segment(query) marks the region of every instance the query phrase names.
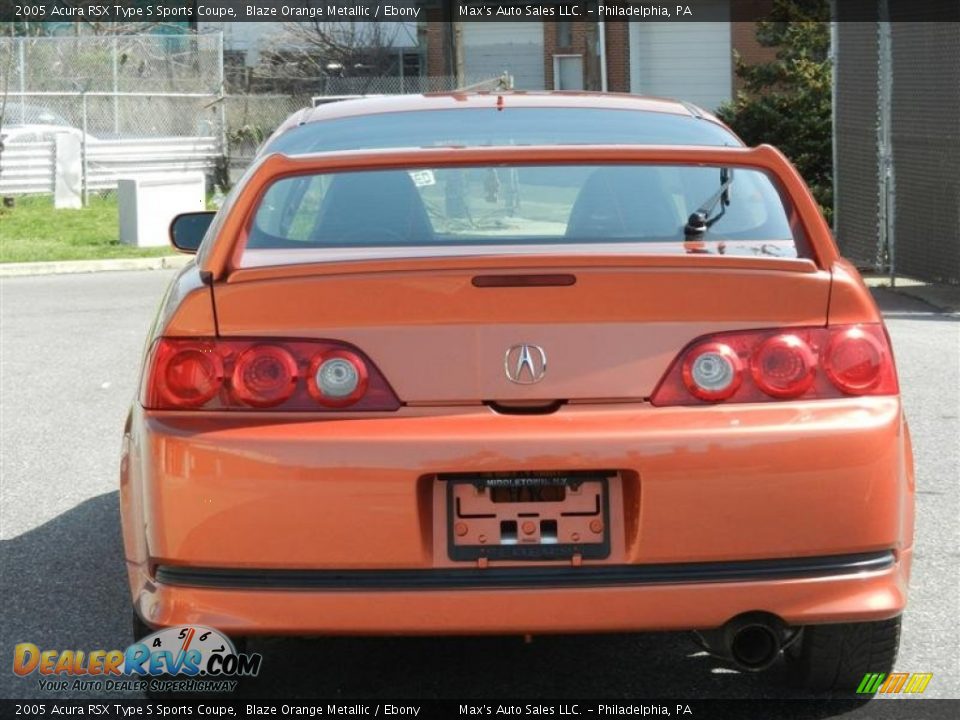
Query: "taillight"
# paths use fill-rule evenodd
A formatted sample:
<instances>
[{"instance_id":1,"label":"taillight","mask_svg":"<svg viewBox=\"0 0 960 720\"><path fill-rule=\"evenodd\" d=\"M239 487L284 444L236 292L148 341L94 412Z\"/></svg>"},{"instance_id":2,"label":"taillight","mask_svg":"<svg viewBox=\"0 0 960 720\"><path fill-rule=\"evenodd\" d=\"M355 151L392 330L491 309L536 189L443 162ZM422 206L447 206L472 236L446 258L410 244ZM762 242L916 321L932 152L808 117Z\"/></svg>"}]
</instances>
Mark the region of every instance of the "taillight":
<instances>
[{"instance_id":1,"label":"taillight","mask_svg":"<svg viewBox=\"0 0 960 720\"><path fill-rule=\"evenodd\" d=\"M682 370L683 380L690 393L700 399L708 401L724 400L734 394L742 382L742 365L738 356L728 345L721 343L704 343L691 350L684 359Z\"/></svg>"},{"instance_id":2,"label":"taillight","mask_svg":"<svg viewBox=\"0 0 960 720\"><path fill-rule=\"evenodd\" d=\"M344 344L330 341L292 340L213 339L159 338L152 347L141 393L141 402L147 409L165 409L315 411L338 409L354 411L392 411L400 407L400 402L379 370L359 351Z\"/></svg>"},{"instance_id":3,"label":"taillight","mask_svg":"<svg viewBox=\"0 0 960 720\"><path fill-rule=\"evenodd\" d=\"M864 394L869 392L884 379L884 364L889 362L889 353L885 342L881 343L877 338L859 327L852 327L835 334L831 339L827 349L824 367L829 378L842 391L849 394Z\"/></svg>"},{"instance_id":4,"label":"taillight","mask_svg":"<svg viewBox=\"0 0 960 720\"><path fill-rule=\"evenodd\" d=\"M153 351L153 366L151 388L154 401L159 405L176 406L186 408L199 407L211 400L220 390L223 380L223 366L221 358L211 343L197 342L188 346L178 347L168 344L158 344Z\"/></svg>"},{"instance_id":5,"label":"taillight","mask_svg":"<svg viewBox=\"0 0 960 720\"><path fill-rule=\"evenodd\" d=\"M831 398L853 395L892 395L898 392L896 373L888 338L880 324L822 328L795 328L723 333L701 338L690 344L678 357L659 384L650 402L655 405L692 405L720 402L761 402L774 400Z\"/></svg>"},{"instance_id":6,"label":"taillight","mask_svg":"<svg viewBox=\"0 0 960 720\"><path fill-rule=\"evenodd\" d=\"M349 406L365 393L368 385L368 376L365 364L355 353L341 350L318 354L311 363L307 387L311 395L322 405L336 408Z\"/></svg>"},{"instance_id":7,"label":"taillight","mask_svg":"<svg viewBox=\"0 0 960 720\"><path fill-rule=\"evenodd\" d=\"M277 345L254 345L241 353L235 362L231 378L233 394L246 405L263 408L275 406L289 399L295 390L298 378L298 368L295 360L289 351Z\"/></svg>"},{"instance_id":8,"label":"taillight","mask_svg":"<svg viewBox=\"0 0 960 720\"><path fill-rule=\"evenodd\" d=\"M817 361L813 351L806 342L795 334L780 334L768 338L761 343L751 359L752 379L762 391L775 398L794 398L803 395L811 386L815 378Z\"/></svg>"}]
</instances>

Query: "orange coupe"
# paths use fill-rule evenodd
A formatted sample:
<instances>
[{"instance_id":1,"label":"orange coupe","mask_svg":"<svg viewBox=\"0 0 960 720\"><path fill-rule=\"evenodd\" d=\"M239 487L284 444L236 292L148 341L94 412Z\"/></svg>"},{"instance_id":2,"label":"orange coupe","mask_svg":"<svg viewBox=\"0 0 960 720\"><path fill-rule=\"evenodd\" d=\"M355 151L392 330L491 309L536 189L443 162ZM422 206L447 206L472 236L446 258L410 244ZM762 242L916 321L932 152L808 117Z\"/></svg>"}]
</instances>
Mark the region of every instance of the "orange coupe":
<instances>
[{"instance_id":1,"label":"orange coupe","mask_svg":"<svg viewBox=\"0 0 960 720\"><path fill-rule=\"evenodd\" d=\"M170 228L175 246L198 255L172 282L149 336L139 392L125 426L121 480L123 531L136 631L187 623L211 625L231 634L520 634L694 629L707 649L750 671L768 668L782 657L808 687L853 690L866 672L887 672L895 660L911 562L914 492L912 453L889 339L877 308L854 267L842 259L815 202L794 167L773 147L748 148L717 119L686 103L637 97L587 94L481 93L349 100L297 112L269 139L217 214L180 215Z\"/></svg>"}]
</instances>

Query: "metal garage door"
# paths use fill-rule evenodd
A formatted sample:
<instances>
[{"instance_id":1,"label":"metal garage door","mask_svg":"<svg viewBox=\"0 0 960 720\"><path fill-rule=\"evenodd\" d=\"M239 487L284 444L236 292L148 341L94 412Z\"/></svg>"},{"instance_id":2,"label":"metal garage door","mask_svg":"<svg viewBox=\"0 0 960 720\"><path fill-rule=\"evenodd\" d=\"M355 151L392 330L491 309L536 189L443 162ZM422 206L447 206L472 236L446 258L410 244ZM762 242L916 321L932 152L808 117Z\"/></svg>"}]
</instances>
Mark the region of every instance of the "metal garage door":
<instances>
[{"instance_id":1,"label":"metal garage door","mask_svg":"<svg viewBox=\"0 0 960 720\"><path fill-rule=\"evenodd\" d=\"M471 81L497 76L505 71L514 76L515 88L533 90L544 90L544 49L543 26L542 22L464 22L463 27L465 71Z\"/></svg>"},{"instance_id":2,"label":"metal garage door","mask_svg":"<svg viewBox=\"0 0 960 720\"><path fill-rule=\"evenodd\" d=\"M636 22L630 24L631 91L635 93L668 97L690 101L712 111L721 103L731 98L732 78L732 55L729 22ZM711 16L729 17L729 3L725 0L706 0L698 5L698 12L709 9Z\"/></svg>"}]
</instances>

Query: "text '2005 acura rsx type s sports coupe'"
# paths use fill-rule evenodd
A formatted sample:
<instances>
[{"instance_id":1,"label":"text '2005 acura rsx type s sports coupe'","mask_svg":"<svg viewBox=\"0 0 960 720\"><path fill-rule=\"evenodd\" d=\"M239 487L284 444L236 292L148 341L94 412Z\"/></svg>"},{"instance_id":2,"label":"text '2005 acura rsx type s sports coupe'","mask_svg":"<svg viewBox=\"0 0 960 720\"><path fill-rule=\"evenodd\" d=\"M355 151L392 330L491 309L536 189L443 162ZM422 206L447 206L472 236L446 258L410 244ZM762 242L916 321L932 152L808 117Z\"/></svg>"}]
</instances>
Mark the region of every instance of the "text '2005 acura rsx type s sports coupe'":
<instances>
[{"instance_id":1,"label":"text '2005 acura rsx type s sports coupe'","mask_svg":"<svg viewBox=\"0 0 960 720\"><path fill-rule=\"evenodd\" d=\"M853 690L865 673L888 671L896 657L911 560L914 486L912 453L889 339L876 306L854 268L841 258L817 206L793 166L771 146L748 148L715 118L681 102L613 95L482 93L350 100L299 111L274 133L216 215L182 215L170 227L175 246L198 254L173 280L148 339L139 392L126 425L121 483L124 540L136 628L205 623L231 635L522 634L694 630L707 649L744 669L761 670L783 660L808 687Z\"/></svg>"}]
</instances>

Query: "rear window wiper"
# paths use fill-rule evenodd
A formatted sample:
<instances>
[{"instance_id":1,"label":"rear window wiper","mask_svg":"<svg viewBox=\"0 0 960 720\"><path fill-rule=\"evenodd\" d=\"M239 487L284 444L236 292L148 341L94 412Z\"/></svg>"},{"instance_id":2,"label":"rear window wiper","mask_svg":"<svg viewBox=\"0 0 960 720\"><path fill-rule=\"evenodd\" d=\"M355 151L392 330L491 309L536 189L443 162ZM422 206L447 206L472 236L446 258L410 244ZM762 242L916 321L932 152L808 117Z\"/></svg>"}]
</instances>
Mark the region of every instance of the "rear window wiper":
<instances>
[{"instance_id":1,"label":"rear window wiper","mask_svg":"<svg viewBox=\"0 0 960 720\"><path fill-rule=\"evenodd\" d=\"M729 189L734 179L733 168L721 168L720 175L721 184L718 190L699 207L694 213L690 215L684 228L684 234L686 238L700 238L719 220L724 216L726 208L730 205ZM711 214L719 202L721 210L711 218Z\"/></svg>"}]
</instances>

